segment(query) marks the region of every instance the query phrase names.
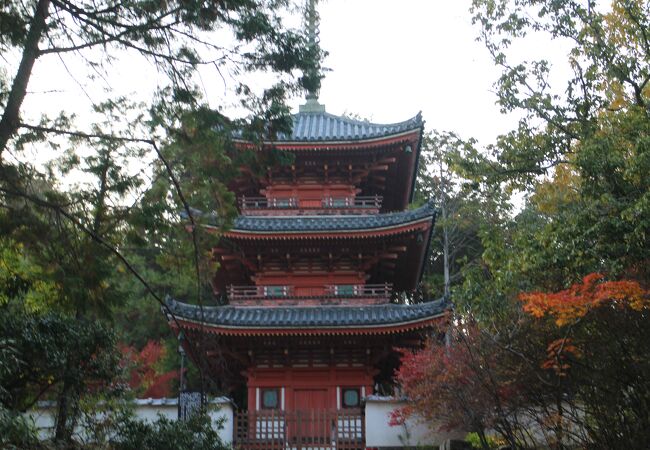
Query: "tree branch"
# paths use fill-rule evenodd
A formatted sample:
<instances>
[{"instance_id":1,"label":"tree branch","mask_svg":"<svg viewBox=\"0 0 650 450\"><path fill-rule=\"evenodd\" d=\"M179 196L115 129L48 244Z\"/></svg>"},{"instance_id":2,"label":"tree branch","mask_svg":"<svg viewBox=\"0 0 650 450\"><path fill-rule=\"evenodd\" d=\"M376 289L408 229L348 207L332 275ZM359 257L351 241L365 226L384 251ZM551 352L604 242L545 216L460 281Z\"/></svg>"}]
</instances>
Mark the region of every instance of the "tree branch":
<instances>
[{"instance_id":1,"label":"tree branch","mask_svg":"<svg viewBox=\"0 0 650 450\"><path fill-rule=\"evenodd\" d=\"M22 58L12 84L3 114L0 120L0 163L2 154L9 140L15 133L18 127L21 106L25 97L28 83L31 76L34 64L39 55L38 45L44 31L46 19L49 13L50 0L39 0L36 6L33 19L30 26L23 51Z\"/></svg>"}]
</instances>

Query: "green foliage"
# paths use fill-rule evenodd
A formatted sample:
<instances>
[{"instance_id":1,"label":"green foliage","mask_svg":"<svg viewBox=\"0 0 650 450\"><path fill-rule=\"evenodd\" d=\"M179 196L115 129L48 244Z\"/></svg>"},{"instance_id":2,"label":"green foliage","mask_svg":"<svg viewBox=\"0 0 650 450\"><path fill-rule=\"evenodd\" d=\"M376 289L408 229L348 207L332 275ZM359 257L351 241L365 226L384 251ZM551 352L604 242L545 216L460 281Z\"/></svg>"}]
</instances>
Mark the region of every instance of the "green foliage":
<instances>
[{"instance_id":1,"label":"green foliage","mask_svg":"<svg viewBox=\"0 0 650 450\"><path fill-rule=\"evenodd\" d=\"M45 55L64 55L68 58L78 58L80 65L74 79L108 80L105 87L111 92L112 64L124 56L139 55L168 78L161 83L160 96L171 102L201 107L198 67L215 68L214 76L230 75L240 100L254 115L249 122L274 129L276 121L287 122L286 96L301 89L317 90L320 85L321 74L320 63L324 55L318 46L310 45L301 31L287 28L282 18L292 6L288 0L240 0L225 2L175 1L158 4L154 2L105 0L88 5L73 1L53 2L44 0L36 4L27 6L8 2L2 13L2 26L0 30L0 49L21 55L24 63L7 81L0 84L0 99L4 109L0 122L0 155L5 150L10 139L18 137L17 144L23 140L18 134L27 134L26 141L45 140L45 132L66 133L71 125L43 118L38 129L26 126L19 119L34 62ZM275 84L257 93L243 82L241 74L255 71L276 73ZM304 75L298 78L295 72L300 72Z\"/></svg>"},{"instance_id":2,"label":"green foliage","mask_svg":"<svg viewBox=\"0 0 650 450\"><path fill-rule=\"evenodd\" d=\"M19 302L29 311L40 311L52 305L53 300L59 296L59 289L45 268L35 263L26 251L23 246L9 239L0 239L0 307L4 306L11 302Z\"/></svg>"},{"instance_id":3,"label":"green foliage","mask_svg":"<svg viewBox=\"0 0 650 450\"><path fill-rule=\"evenodd\" d=\"M423 370L412 367L403 376L429 374L416 392L416 405L430 394L428 411L476 425L474 430L493 429L515 449L535 445L534 432L551 448L634 448L647 440L650 368L647 364L648 305L629 308L618 293L608 291L608 301L584 311L579 320L558 324L547 317L530 318L520 308L520 293L534 291L562 293L589 273L605 273L613 285L649 285L648 257L650 170L648 155L650 54L646 33L650 16L648 2L629 0L613 1L610 8L598 7L592 2L540 0L474 0L474 21L480 25L481 38L503 73L495 85L501 109L522 114L518 126L482 150L471 142L458 141L443 132L433 142L446 156L435 160L445 176L421 178L439 192L452 180L456 186L439 196L449 206L456 195L469 207L464 212L474 223L468 230L477 236L478 244L472 258L456 260L458 277L452 285L458 325L451 349L437 347L436 364L423 364ZM562 86L552 85L552 60L515 60L515 47L534 35L571 46L568 62L573 74ZM462 217L449 213L440 226L462 228ZM481 448L490 448L483 437ZM581 287L584 297L591 291Z\"/></svg>"},{"instance_id":4,"label":"green foliage","mask_svg":"<svg viewBox=\"0 0 650 450\"><path fill-rule=\"evenodd\" d=\"M30 420L18 412L6 409L4 406L0 406L0 447L7 450L36 449L44 448L39 441L36 429L34 425Z\"/></svg>"},{"instance_id":5,"label":"green foliage","mask_svg":"<svg viewBox=\"0 0 650 450\"><path fill-rule=\"evenodd\" d=\"M120 372L119 363L120 355L115 346L115 338L113 333L103 325L87 320L71 318L55 313L38 314L21 311L17 308L5 306L1 308L0 323L0 340L10 343L12 351L15 356L14 364L7 364L0 374L0 384L4 391L0 400L4 407L21 412L32 406L45 395L56 395L66 383L78 395L97 389L107 389Z\"/></svg>"},{"instance_id":6,"label":"green foliage","mask_svg":"<svg viewBox=\"0 0 650 450\"><path fill-rule=\"evenodd\" d=\"M168 419L160 415L157 421L150 423L131 418L125 420L117 426L116 436L112 439L111 448L115 450L134 450L147 449L174 450L178 449L207 450L220 450L228 448L219 438L217 430L220 425L212 423L210 417L206 415L196 415L187 421L178 421Z\"/></svg>"},{"instance_id":7,"label":"green foliage","mask_svg":"<svg viewBox=\"0 0 650 450\"><path fill-rule=\"evenodd\" d=\"M455 190L466 204L474 201L476 214L467 209L462 214L471 218L480 241L475 257L461 261L455 271L461 275L455 284L454 296L458 308L489 320L511 305L520 292L536 289L557 290L565 288L588 273L600 272L647 282L650 278L647 261L650 214L648 208L649 174L648 139L650 123L647 106L649 90L647 85L650 58L643 28L650 16L648 5L638 1L615 1L610 9L585 5L581 2L477 0L473 2L474 21L480 26L480 36L502 73L495 85L499 101L505 111L519 111L523 115L516 128L482 150L471 142L448 145L450 140L438 140L435 145L448 150L445 162L460 187ZM512 49L516 42L525 44L529 38L539 37L571 45L568 64L573 73L564 86L551 85L551 61L541 60L519 61ZM450 215L448 225L460 227L463 218ZM514 209L507 203L517 198L518 208Z\"/></svg>"},{"instance_id":8,"label":"green foliage","mask_svg":"<svg viewBox=\"0 0 650 450\"><path fill-rule=\"evenodd\" d=\"M468 434L465 439L470 445L471 443L472 448L478 449L482 449L484 448L479 436L478 433L473 432ZM487 442L488 448L496 450L503 445L503 441L496 438L492 436L484 436Z\"/></svg>"}]
</instances>

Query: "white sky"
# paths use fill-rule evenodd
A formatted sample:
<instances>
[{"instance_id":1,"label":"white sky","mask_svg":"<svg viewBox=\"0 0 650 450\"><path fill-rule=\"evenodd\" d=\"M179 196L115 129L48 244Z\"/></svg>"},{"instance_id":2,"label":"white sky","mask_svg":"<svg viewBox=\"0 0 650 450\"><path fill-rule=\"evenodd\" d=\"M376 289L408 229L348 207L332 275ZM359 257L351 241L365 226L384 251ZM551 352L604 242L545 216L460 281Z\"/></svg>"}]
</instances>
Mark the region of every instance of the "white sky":
<instances>
[{"instance_id":1,"label":"white sky","mask_svg":"<svg viewBox=\"0 0 650 450\"><path fill-rule=\"evenodd\" d=\"M512 127L512 121L500 116L491 87L499 72L490 61L488 52L481 43L475 41L479 29L472 25L469 10L471 0L402 0L398 2L385 0L328 0L318 6L321 17L321 46L330 53L324 64L333 70L327 74L322 86L320 100L332 114L352 112L376 122L395 122L405 120L422 110L427 129L456 131L465 137L475 137L485 143Z\"/></svg>"},{"instance_id":2,"label":"white sky","mask_svg":"<svg viewBox=\"0 0 650 450\"><path fill-rule=\"evenodd\" d=\"M492 85L499 75L482 43L477 42L478 28L472 25L469 9L472 0L322 0L318 6L321 18L320 35L321 46L329 53L324 65L331 69L323 80L320 100L332 114L353 113L378 123L388 123L406 120L422 110L427 129L455 131L465 138L476 137L482 145L492 143L496 136L515 127L515 118L500 115ZM82 122L90 106L88 95L95 103L105 98L102 80L87 81L79 72L84 70L82 64L66 56L67 68L56 55L37 60L23 111L33 122L43 110L55 115L60 109L78 111ZM120 93L147 100L162 77L140 57L128 57L116 64L110 83ZM224 92L235 87L235 83L227 80L227 86L214 70L202 71L202 81L212 107L229 106L223 99ZM295 110L304 100L296 97L291 103ZM565 60L562 53L556 53L554 60ZM537 41L535 47L544 48L547 43ZM530 49L523 47L524 57Z\"/></svg>"}]
</instances>

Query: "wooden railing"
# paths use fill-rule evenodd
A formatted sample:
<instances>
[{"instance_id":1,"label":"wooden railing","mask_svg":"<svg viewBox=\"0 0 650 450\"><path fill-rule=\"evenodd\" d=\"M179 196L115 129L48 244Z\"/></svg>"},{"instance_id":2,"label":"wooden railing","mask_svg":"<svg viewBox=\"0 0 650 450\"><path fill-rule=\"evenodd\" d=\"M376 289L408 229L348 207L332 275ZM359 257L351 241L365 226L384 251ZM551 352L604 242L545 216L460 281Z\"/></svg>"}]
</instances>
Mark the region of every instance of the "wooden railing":
<instances>
[{"instance_id":1,"label":"wooden railing","mask_svg":"<svg viewBox=\"0 0 650 450\"><path fill-rule=\"evenodd\" d=\"M369 208L380 209L383 201L383 197L378 195L373 196L366 196L344 197L339 198L335 197L327 197L323 199L322 204L324 208Z\"/></svg>"},{"instance_id":2,"label":"wooden railing","mask_svg":"<svg viewBox=\"0 0 650 450\"><path fill-rule=\"evenodd\" d=\"M301 203L298 198L293 197L285 198L275 198L269 199L265 197L249 197L243 196L239 198L239 205L242 211L249 210L260 210L271 209L275 210L292 209L307 209L311 210L326 209L367 209L378 210L382 207L383 197L378 195L373 196L339 197L326 197L319 201L306 201Z\"/></svg>"},{"instance_id":3,"label":"wooden railing","mask_svg":"<svg viewBox=\"0 0 650 450\"><path fill-rule=\"evenodd\" d=\"M320 287L298 287L286 285L260 286L238 286L230 285L228 288L228 296L230 300L234 300L278 298L387 298L391 296L392 290L392 284L388 283L382 284L348 285L327 285Z\"/></svg>"},{"instance_id":4,"label":"wooden railing","mask_svg":"<svg viewBox=\"0 0 650 450\"><path fill-rule=\"evenodd\" d=\"M346 409L337 411L323 410L293 411L280 411L276 410L248 412L243 411L235 413L233 436L234 442L234 447L243 450L317 450L365 450L365 424L362 409Z\"/></svg>"},{"instance_id":5,"label":"wooden railing","mask_svg":"<svg viewBox=\"0 0 650 450\"><path fill-rule=\"evenodd\" d=\"M292 197L288 198L274 198L269 200L265 197L247 197L243 196L239 198L239 204L242 209L294 209L298 207L298 200Z\"/></svg>"}]
</instances>

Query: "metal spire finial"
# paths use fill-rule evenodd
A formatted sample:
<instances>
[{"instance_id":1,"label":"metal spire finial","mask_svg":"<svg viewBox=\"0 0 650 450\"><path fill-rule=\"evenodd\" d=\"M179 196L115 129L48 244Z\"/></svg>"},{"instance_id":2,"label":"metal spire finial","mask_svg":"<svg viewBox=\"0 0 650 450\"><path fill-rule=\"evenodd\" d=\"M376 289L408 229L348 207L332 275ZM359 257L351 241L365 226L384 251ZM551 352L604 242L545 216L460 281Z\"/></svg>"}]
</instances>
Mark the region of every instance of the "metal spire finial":
<instances>
[{"instance_id":1,"label":"metal spire finial","mask_svg":"<svg viewBox=\"0 0 650 450\"><path fill-rule=\"evenodd\" d=\"M308 44L314 58L320 58L320 41L319 37L320 33L319 27L320 19L316 6L319 0L306 0L304 15ZM300 106L300 112L325 112L325 107L318 102L318 98L320 83L320 75L316 64L314 68L305 73L305 78L309 79L305 104Z\"/></svg>"},{"instance_id":2,"label":"metal spire finial","mask_svg":"<svg viewBox=\"0 0 650 450\"><path fill-rule=\"evenodd\" d=\"M306 0L307 4L305 10L305 19L309 44L312 48L319 44L319 36L320 32L319 30L320 18L318 13L316 7L318 0Z\"/></svg>"}]
</instances>

